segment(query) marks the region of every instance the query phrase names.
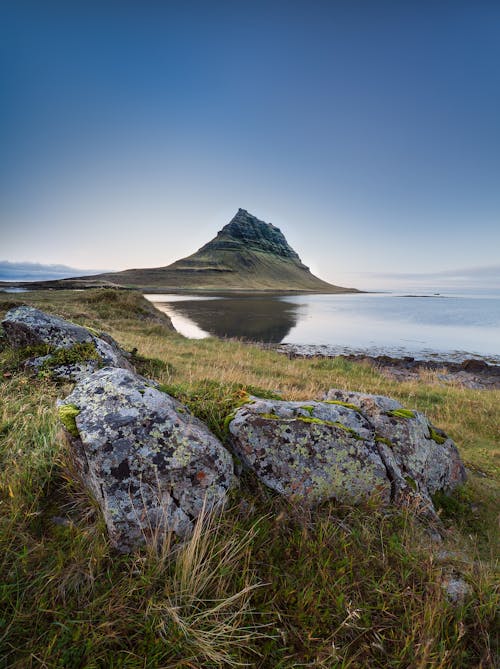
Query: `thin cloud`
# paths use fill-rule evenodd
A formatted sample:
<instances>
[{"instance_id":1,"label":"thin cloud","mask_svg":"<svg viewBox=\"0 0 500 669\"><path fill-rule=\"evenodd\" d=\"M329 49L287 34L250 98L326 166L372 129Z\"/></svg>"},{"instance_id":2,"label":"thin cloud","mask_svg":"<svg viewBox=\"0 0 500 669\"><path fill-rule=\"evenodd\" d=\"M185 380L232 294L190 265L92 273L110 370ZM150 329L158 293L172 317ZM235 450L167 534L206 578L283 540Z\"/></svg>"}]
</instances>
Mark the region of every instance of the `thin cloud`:
<instances>
[{"instance_id":1,"label":"thin cloud","mask_svg":"<svg viewBox=\"0 0 500 669\"><path fill-rule=\"evenodd\" d=\"M479 290L496 291L500 290L500 265L490 265L488 266L452 269L433 272L357 272L345 273L345 277L352 282L366 286L367 288L400 289L445 290Z\"/></svg>"},{"instance_id":2,"label":"thin cloud","mask_svg":"<svg viewBox=\"0 0 500 669\"><path fill-rule=\"evenodd\" d=\"M39 281L72 277L77 276L86 276L99 273L106 270L91 269L93 270L85 270L71 267L59 264L47 264L28 262L22 262L0 261L0 281Z\"/></svg>"},{"instance_id":3,"label":"thin cloud","mask_svg":"<svg viewBox=\"0 0 500 669\"><path fill-rule=\"evenodd\" d=\"M420 273L416 272L412 273L382 272L355 272L359 276L364 276L373 278L415 280L422 280L438 278L470 279L496 278L500 279L500 265L496 266L477 267L448 270L436 272L430 272Z\"/></svg>"}]
</instances>

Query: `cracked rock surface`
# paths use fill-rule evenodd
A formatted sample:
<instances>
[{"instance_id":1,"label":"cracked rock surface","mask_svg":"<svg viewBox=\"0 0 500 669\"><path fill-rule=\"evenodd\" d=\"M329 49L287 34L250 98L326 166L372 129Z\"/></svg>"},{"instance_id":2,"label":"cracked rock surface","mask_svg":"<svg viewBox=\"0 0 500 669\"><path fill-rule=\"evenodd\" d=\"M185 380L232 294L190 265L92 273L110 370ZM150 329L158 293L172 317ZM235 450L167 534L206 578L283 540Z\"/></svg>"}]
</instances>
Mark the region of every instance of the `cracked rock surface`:
<instances>
[{"instance_id":1,"label":"cracked rock surface","mask_svg":"<svg viewBox=\"0 0 500 669\"><path fill-rule=\"evenodd\" d=\"M253 398L251 402L240 408L229 425L233 447L246 466L253 470L263 483L285 496L302 498L308 503L317 503L330 498L351 502L358 502L375 494L387 503L390 499L391 487L384 464L378 451L373 427L361 414L345 407L324 402L291 402Z\"/></svg>"},{"instance_id":2,"label":"cracked rock surface","mask_svg":"<svg viewBox=\"0 0 500 669\"><path fill-rule=\"evenodd\" d=\"M205 502L207 510L221 503L233 481L233 463L231 455L201 421L190 414L189 410L167 394L155 388L146 380L125 369L104 368L80 381L69 396L59 405L61 414L68 410L75 425L65 421L66 433L71 444L83 480L101 506L112 543L122 552L128 552L138 545L170 530L181 536L188 535Z\"/></svg>"},{"instance_id":3,"label":"cracked rock surface","mask_svg":"<svg viewBox=\"0 0 500 669\"><path fill-rule=\"evenodd\" d=\"M453 441L443 432L431 424L423 414L405 409L396 401L387 397L330 389L324 401L289 402L254 398L238 410L229 425L234 450L248 468L253 470L262 482L284 495L300 497L310 504L332 498L345 502L356 502L376 495L383 503L412 504L418 512L435 517L431 495L438 491L449 491L465 481L465 469Z\"/></svg>"},{"instance_id":4,"label":"cracked rock surface","mask_svg":"<svg viewBox=\"0 0 500 669\"><path fill-rule=\"evenodd\" d=\"M372 424L377 436L379 449L392 482L394 502L400 503L413 500L423 511L427 505L430 514L434 511L430 496L439 491L448 492L466 481L466 472L457 448L452 439L441 430L431 424L423 413L406 409L396 400L383 396L330 389L326 396L327 400L349 403L357 407L361 413Z\"/></svg>"},{"instance_id":5,"label":"cracked rock surface","mask_svg":"<svg viewBox=\"0 0 500 669\"><path fill-rule=\"evenodd\" d=\"M108 335L99 335L81 326L44 312L33 307L21 306L8 311L2 323L8 342L15 348L45 344L57 350L65 349L70 350L76 345L91 344L96 352L94 358L71 362L51 367L52 376L63 379L78 381L102 366L118 367L133 370L133 367L113 338ZM38 371L50 362L51 355L34 358L27 362L29 366Z\"/></svg>"}]
</instances>

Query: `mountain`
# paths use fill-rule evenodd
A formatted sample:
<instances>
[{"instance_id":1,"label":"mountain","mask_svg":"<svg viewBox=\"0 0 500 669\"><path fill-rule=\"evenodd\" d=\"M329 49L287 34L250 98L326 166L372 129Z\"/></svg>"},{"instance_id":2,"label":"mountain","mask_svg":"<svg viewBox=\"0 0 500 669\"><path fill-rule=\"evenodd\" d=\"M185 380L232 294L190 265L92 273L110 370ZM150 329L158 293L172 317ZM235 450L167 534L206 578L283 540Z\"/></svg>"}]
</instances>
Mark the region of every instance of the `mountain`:
<instances>
[{"instance_id":1,"label":"mountain","mask_svg":"<svg viewBox=\"0 0 500 669\"><path fill-rule=\"evenodd\" d=\"M297 253L291 248L282 232L275 226L260 220L243 209L239 209L231 221L218 232L217 236L193 254L165 267L128 270L95 276L91 279L115 283L122 286L153 290L181 289L192 290L277 290L328 292L357 292L352 289L335 286L315 277L301 261Z\"/></svg>"},{"instance_id":2,"label":"mountain","mask_svg":"<svg viewBox=\"0 0 500 669\"><path fill-rule=\"evenodd\" d=\"M291 248L282 232L275 226L260 220L243 209L239 209L231 221L219 231L217 236L193 254L164 267L125 270L118 272L98 274L84 278L73 278L37 284L31 287L78 288L100 286L115 286L140 289L146 292L164 292L169 290L204 291L304 291L326 293L359 292L354 289L341 287L330 284L313 275L301 261L297 253Z\"/></svg>"}]
</instances>

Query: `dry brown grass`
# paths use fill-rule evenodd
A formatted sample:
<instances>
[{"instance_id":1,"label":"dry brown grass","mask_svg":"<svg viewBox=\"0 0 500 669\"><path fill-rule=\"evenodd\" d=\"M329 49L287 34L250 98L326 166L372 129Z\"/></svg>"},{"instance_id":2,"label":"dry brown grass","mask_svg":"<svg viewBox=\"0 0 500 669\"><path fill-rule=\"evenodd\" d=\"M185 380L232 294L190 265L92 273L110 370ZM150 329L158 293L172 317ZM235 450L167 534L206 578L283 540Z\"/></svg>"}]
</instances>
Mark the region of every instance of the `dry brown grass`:
<instances>
[{"instance_id":1,"label":"dry brown grass","mask_svg":"<svg viewBox=\"0 0 500 669\"><path fill-rule=\"evenodd\" d=\"M499 592L496 567L498 531L495 518L499 508L498 427L500 393L442 386L435 374L404 384L388 380L370 367L341 360L296 360L238 342L188 341L146 316L139 322L133 312L143 299L133 294L109 302L89 293L22 295L23 300L88 325L109 331L123 346L153 360L138 361L187 403L224 439L224 418L244 391L273 392L290 399L319 398L330 386L393 395L409 408L419 408L454 438L472 472L469 483L456 496L442 500L442 517L449 531L443 544L436 546L410 514L374 506L354 508L328 504L308 514L267 491L247 474L224 513L200 520L191 541L180 547L167 536L159 550L146 549L129 558L112 553L99 512L76 479L64 441L59 438L54 399L69 391L45 379L32 379L15 368L15 355L7 349L0 353L0 364L8 375L0 378L0 573L0 656L5 667L17 668L112 669L230 667L245 662L260 669L290 669L297 667L348 668L493 669L497 661ZM448 603L440 581L448 570L457 570L471 587L471 595L456 609Z\"/></svg>"}]
</instances>

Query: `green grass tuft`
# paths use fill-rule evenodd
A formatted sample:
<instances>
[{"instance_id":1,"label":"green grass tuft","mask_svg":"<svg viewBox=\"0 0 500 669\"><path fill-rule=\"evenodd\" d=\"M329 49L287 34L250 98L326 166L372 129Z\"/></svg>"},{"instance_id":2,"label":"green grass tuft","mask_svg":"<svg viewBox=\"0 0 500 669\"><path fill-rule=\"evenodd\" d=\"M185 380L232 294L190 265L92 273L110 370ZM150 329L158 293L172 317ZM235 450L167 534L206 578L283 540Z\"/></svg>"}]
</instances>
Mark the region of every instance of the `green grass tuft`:
<instances>
[{"instance_id":1,"label":"green grass tuft","mask_svg":"<svg viewBox=\"0 0 500 669\"><path fill-rule=\"evenodd\" d=\"M203 379L191 385L182 383L172 384L162 384L159 389L171 395L187 406L195 416L206 422L212 432L224 442L228 440L228 427L237 409L250 401L250 395L254 395L268 399L278 399L276 394L263 388L239 383L223 383L210 379Z\"/></svg>"},{"instance_id":2,"label":"green grass tuft","mask_svg":"<svg viewBox=\"0 0 500 669\"><path fill-rule=\"evenodd\" d=\"M41 344L24 347L14 348L5 345L2 351L2 369L3 373L17 372L21 371L25 362L32 358L45 356L51 354L55 351L55 347L45 344Z\"/></svg>"},{"instance_id":3,"label":"green grass tuft","mask_svg":"<svg viewBox=\"0 0 500 669\"><path fill-rule=\"evenodd\" d=\"M174 366L170 363L159 358L149 358L141 355L134 351L132 351L131 362L139 373L144 376L150 378L156 378L161 375L165 375L171 377L176 371Z\"/></svg>"}]
</instances>

